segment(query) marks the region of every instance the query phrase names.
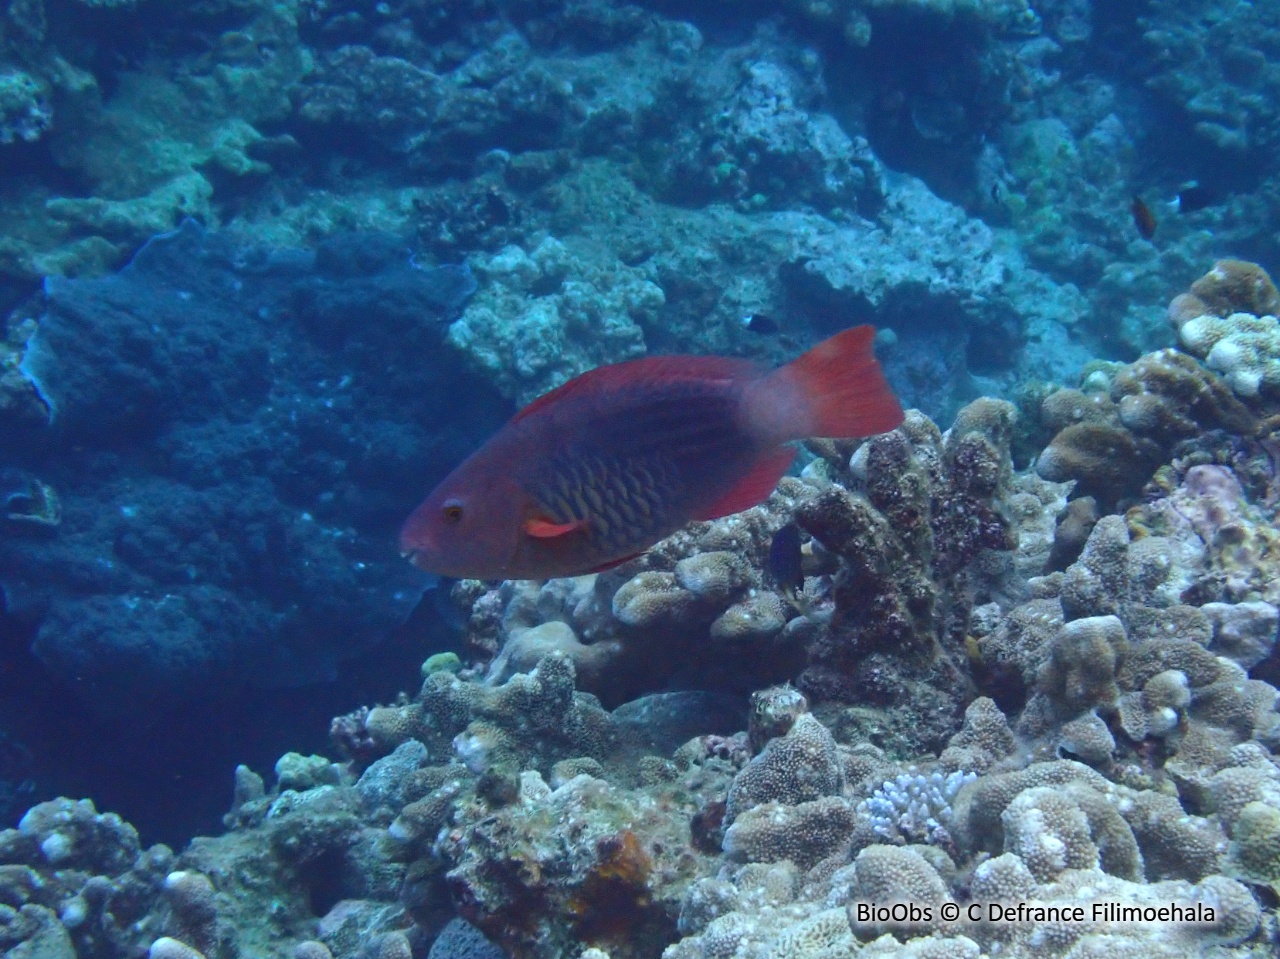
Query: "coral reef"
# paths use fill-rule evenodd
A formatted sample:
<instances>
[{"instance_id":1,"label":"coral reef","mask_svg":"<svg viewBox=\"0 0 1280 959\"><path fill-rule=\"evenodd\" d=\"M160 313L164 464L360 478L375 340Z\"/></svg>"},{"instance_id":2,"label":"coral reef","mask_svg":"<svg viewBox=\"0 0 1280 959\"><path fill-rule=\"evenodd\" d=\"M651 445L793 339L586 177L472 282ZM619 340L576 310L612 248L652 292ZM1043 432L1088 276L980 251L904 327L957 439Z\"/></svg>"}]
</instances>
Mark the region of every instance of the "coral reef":
<instances>
[{"instance_id":1,"label":"coral reef","mask_svg":"<svg viewBox=\"0 0 1280 959\"><path fill-rule=\"evenodd\" d=\"M144 436L175 451L174 474L118 487L118 469L78 470L32 482L29 507L11 499L11 512L57 526L57 507L35 503L56 485L62 511L84 517L52 539L5 539L7 587L42 581L48 609L33 648L54 673L92 681L94 707L111 713L138 699L138 684L151 688L144 700L184 698L197 677L264 678L261 656L280 664L269 672L290 683L285 662L313 674L316 661L284 649L285 623L267 628L268 606L294 602L311 588L329 626L347 621L340 644L349 648L361 629L342 612L343 596L365 595L379 562L352 560L377 551L348 535L324 531L350 525L314 499L283 448L270 455L260 439L280 427L269 398L273 377L291 378L282 359L270 360L272 335L245 326L244 312L305 317L295 334L315 345L340 339L356 354L377 349L378 334L352 338L352 326L374 301L398 332L432 314L447 318L474 285L469 276L414 268L384 237L342 238L314 253L254 253L188 222L174 235L153 241L116 278L51 282L37 330L27 341L21 371L36 387L65 446L89 442L108 451L131 446ZM277 578L294 584L287 597L251 572L261 561L274 564ZM397 565L382 568L388 595L411 585ZM311 397L316 415L338 417L332 395ZM323 630L302 626L312 658L324 646ZM255 459L266 475L252 476L237 464ZM382 400L389 401L396 388L384 369ZM294 478L279 487L269 479L279 467ZM120 354L107 371L89 357ZM219 355L216 372L193 357ZM311 404L295 394L292 417ZM275 261L245 267L258 254ZM299 340L285 352L305 353ZM316 514L299 507L309 498Z\"/></svg>"},{"instance_id":2,"label":"coral reef","mask_svg":"<svg viewBox=\"0 0 1280 959\"><path fill-rule=\"evenodd\" d=\"M1280 308L1280 296L1266 271L1256 264L1237 260L1219 260L1205 276L1193 283L1190 292L1175 297L1169 308L1170 319L1176 326L1181 343L1191 353L1205 360L1208 366L1221 374L1234 393L1245 398L1255 398L1263 391L1274 392L1280 389L1280 325L1273 314Z\"/></svg>"},{"instance_id":3,"label":"coral reef","mask_svg":"<svg viewBox=\"0 0 1280 959\"><path fill-rule=\"evenodd\" d=\"M8 188L1 192L0 299L13 313L0 356L0 419L19 433L3 462L58 493L70 523L6 538L5 590L20 633L39 632L37 666L108 710L128 705L132 675L148 692L137 701L208 705L205 694L245 683L320 683L337 700L336 677L390 632L419 630L431 607L387 545L402 505L509 409L497 397L521 400L591 365L651 351L732 351L773 365L834 325L864 318L886 328L881 347L900 391L941 422L978 392L1010 388L1029 375L1054 378L1086 354L1071 332L1090 295L1029 267L1014 238L944 183L1005 115L1009 49L1040 27L1024 4L916 3L768 4L732 12L740 27L723 33L716 14L595 3L417 4L224 2L168 5L72 1L70 17L41 0L25 0L3 13L0 125ZM763 683L794 677L805 646L783 639L793 609L754 574L730 604L699 603L710 646L683 671L747 693L752 656L725 657L728 643L765 660ZM621 628L602 614L615 589L601 584L599 630L534 634L512 669L526 669L553 646L573 650L583 685L612 704L670 679L674 630L645 650L658 625ZM877 66L858 83L805 31L850 26ZM204 224L206 250L187 247L141 291L143 268L185 216ZM434 262L469 263L476 290L451 273L453 296L425 296L422 281ZM889 163L897 132L929 148L929 163ZM401 666L382 645L361 664L393 671ZM741 322L759 313L779 331L759 336ZM313 274L285 293L275 281L288 270ZM911 63L890 54L910 35Z\"/></svg>"},{"instance_id":4,"label":"coral reef","mask_svg":"<svg viewBox=\"0 0 1280 959\"><path fill-rule=\"evenodd\" d=\"M378 956L436 955L595 956L820 956L857 949L872 955L1037 955L1046 928L1063 949L1103 936L1116 948L1176 951L1265 947L1274 935L1246 884L1273 885L1280 773L1263 746L1248 742L1218 756L1200 799L1165 792L1152 776L1128 772L1116 783L1082 763L1061 759L1021 766L1005 718L990 699L975 700L943 758L973 757L984 772L901 772L885 781L886 760L839 743L791 689L775 689L755 701L758 754L751 759L710 739L694 739L665 758L617 755L624 727L573 688L572 661L557 653L495 687L447 670L429 671L419 699L367 712L370 735L386 745L393 729L403 742L354 778L358 767L294 754L281 758L272 790L242 769L225 836L195 841L179 858L163 847L141 852L135 833L117 818L65 800L32 809L19 829L0 835L4 862L26 864L5 874L7 894L88 880L78 898L27 892L23 924L9 923L11 941L34 949L43 936L66 937L78 951L122 916L130 917L129 941L158 955ZM994 922L983 912L986 902L1062 905L1116 902L1197 910L1204 921L1146 926L1122 924L1103 910L1078 923ZM699 823L719 804L727 828L714 846L698 839ZM475 764L480 729L503 746L499 763ZM547 751L556 733L593 724L600 730ZM940 916L939 906L951 900L975 905L957 921ZM264 893L275 902L269 918L255 913ZM892 903L911 903L916 912L894 912ZM1112 614L1102 635L1122 627Z\"/></svg>"},{"instance_id":5,"label":"coral reef","mask_svg":"<svg viewBox=\"0 0 1280 959\"><path fill-rule=\"evenodd\" d=\"M1054 436L1037 460L1038 475L1055 482L1075 481L1075 496L1091 496L1105 512L1136 496L1158 467L1172 458L1173 446L1216 429L1247 436L1257 427L1252 413L1229 391L1226 382L1188 356L1166 348L1106 374L1100 372L1093 382L1107 387L1087 394L1075 389L1058 390L1044 399L1041 409L1042 426Z\"/></svg>"},{"instance_id":6,"label":"coral reef","mask_svg":"<svg viewBox=\"0 0 1280 959\"><path fill-rule=\"evenodd\" d=\"M966 405L946 432L915 410L898 430L858 443L813 442L803 469L755 509L686 529L617 569L572 580L453 586L466 617L464 657L435 654L423 665L420 691L334 720L333 741L344 761L290 752L279 759L272 788L242 766L224 836L198 839L178 857L162 847L145 852L121 820L65 800L34 809L0 846L9 860L37 873L76 867L133 890L130 931L107 949L148 948L156 956L311 955L344 959L494 949L533 959L579 953L633 959L742 955L1034 955L1049 941L1066 956L1104 943L1145 956L1217 950L1229 957L1275 946L1275 926L1254 894L1280 885L1279 693L1271 683L1277 619L1274 531L1280 495L1264 407L1252 413L1192 358L1166 350L1105 371L1106 392L1058 391L1042 403L1049 423L1107 426L1151 446L1151 474L1124 478L1132 503L1102 484L1064 533L1065 486L1014 464L1015 407L989 398ZM980 903L988 898L1061 906L1113 902L1199 908L1199 924L1124 925L1102 909L1090 922L1005 923L977 913L953 920L938 915L941 902ZM28 892L15 944L67 936L73 950L103 922L100 892L78 892L85 905L58 911ZM773 535L789 522L801 529L800 587L784 589L768 566ZM265 889L277 904L267 919L254 913ZM918 912L876 911L873 904L913 902ZM695 685L705 692L656 692L669 684Z\"/></svg>"},{"instance_id":7,"label":"coral reef","mask_svg":"<svg viewBox=\"0 0 1280 959\"><path fill-rule=\"evenodd\" d=\"M1276 112L1260 93L1274 80L1273 66L1262 59L1248 55L1260 37L1274 36L1280 27L1280 20L1271 9L1252 10L1217 29L1208 29L1200 18L1215 9L1212 3L1202 0L1189 4L1159 2L1149 13L1149 31L1143 39L1155 71L1147 83L1170 109L1176 110L1194 136L1221 157L1241 157L1268 150L1278 134ZM1242 69L1230 69L1231 63L1241 63Z\"/></svg>"},{"instance_id":8,"label":"coral reef","mask_svg":"<svg viewBox=\"0 0 1280 959\"><path fill-rule=\"evenodd\" d=\"M800 480L784 478L766 504L731 517L689 527L614 572L543 584L509 583L484 591L477 584L454 589L468 615L467 642L477 653L492 658L488 681L501 681L519 664L530 665L539 650L559 649L575 661L582 685L611 705L671 681L696 674L701 688L741 689L744 682L791 678L822 710L843 710L841 722L857 728L872 720L866 709L903 712L871 733L874 740L904 754L939 748L956 729L973 691L966 681L965 637L973 608L1004 589L1020 569L1039 569L1050 543L1044 508L1062 495L1053 485L1013 473L1009 450L1015 413L1011 405L984 399L965 408L945 438L925 416L913 412L903 427L851 450L825 451ZM792 599L773 582L766 561L773 534L793 518L809 536L805 595ZM730 645L753 652L750 661L728 653ZM705 639L689 643L693 630Z\"/></svg>"},{"instance_id":9,"label":"coral reef","mask_svg":"<svg viewBox=\"0 0 1280 959\"><path fill-rule=\"evenodd\" d=\"M0 858L4 862L3 895L3 939L6 949L49 950L48 955L135 955L145 950L164 929L159 907L175 858L173 852L162 844L142 850L136 831L113 813L99 814L91 802L60 799L35 806L22 818L18 828L0 832Z\"/></svg>"},{"instance_id":10,"label":"coral reef","mask_svg":"<svg viewBox=\"0 0 1280 959\"><path fill-rule=\"evenodd\" d=\"M1192 957L1248 959L1277 953L1280 881L1280 567L1280 296L1262 266L1225 255L1271 256L1278 213L1275 4L989 0L804 0L722 5L549 0L198 0L15 0L0 11L0 302L8 318L0 346L0 804L17 827L0 831L0 949L21 959L398 959L509 955L521 959ZM692 525L622 566L572 581L426 583L394 555L395 528L423 490L519 404L593 366L650 353L723 353L777 366L836 328L875 323L879 354L909 413L900 429L860 442L811 440L768 500L747 512ZM770 568L770 543L781 529L800 530L799 585ZM991 917L987 903L1086 909L1088 922ZM1127 923L1105 904L1192 909L1196 922ZM139 840L213 830L234 768L224 832L173 849ZM944 900L981 909L943 919Z\"/></svg>"}]
</instances>

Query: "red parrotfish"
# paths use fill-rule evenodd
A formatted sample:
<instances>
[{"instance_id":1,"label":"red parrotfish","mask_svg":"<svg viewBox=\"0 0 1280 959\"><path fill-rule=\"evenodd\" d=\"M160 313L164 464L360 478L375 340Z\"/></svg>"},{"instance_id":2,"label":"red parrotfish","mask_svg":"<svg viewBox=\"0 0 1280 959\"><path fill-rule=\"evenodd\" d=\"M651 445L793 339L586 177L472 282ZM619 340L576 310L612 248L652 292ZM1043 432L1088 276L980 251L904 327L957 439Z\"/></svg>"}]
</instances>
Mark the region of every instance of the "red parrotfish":
<instances>
[{"instance_id":1,"label":"red parrotfish","mask_svg":"<svg viewBox=\"0 0 1280 959\"><path fill-rule=\"evenodd\" d=\"M903 413L874 356L872 327L860 326L837 334L781 368L768 371L747 360L724 357L657 356L596 368L535 399L442 481L406 521L400 537L401 553L422 570L451 577L485 579L544 579L604 570L636 556L691 521L713 519L749 509L769 496L796 456L791 441L811 437L856 438L892 430L903 421Z\"/></svg>"}]
</instances>

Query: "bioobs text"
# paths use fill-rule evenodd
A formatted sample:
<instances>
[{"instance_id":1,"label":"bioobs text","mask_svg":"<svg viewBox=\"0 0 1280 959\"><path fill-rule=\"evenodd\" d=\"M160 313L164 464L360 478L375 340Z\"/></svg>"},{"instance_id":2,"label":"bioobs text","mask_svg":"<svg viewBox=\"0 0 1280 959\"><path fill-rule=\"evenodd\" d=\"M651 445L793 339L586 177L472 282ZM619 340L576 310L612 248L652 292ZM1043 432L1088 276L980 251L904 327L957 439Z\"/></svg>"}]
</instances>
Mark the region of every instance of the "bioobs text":
<instances>
[{"instance_id":1,"label":"bioobs text","mask_svg":"<svg viewBox=\"0 0 1280 959\"><path fill-rule=\"evenodd\" d=\"M1128 904L1111 901L1100 901L1087 904L1057 905L1020 902L1016 903L976 902L963 905L947 901L937 904L857 902L853 904L852 917L856 923L930 924L934 921L1009 924L1056 922L1093 925L1102 924L1212 924L1217 920L1214 908L1202 902L1149 904Z\"/></svg>"}]
</instances>

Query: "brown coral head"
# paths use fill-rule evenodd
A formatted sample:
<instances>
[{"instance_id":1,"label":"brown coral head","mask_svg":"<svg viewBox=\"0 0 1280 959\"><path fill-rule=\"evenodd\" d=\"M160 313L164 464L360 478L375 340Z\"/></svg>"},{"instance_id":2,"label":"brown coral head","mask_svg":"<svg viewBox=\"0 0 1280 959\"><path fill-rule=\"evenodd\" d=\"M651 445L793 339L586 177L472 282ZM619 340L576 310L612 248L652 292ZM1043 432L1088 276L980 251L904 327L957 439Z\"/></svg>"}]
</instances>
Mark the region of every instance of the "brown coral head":
<instances>
[{"instance_id":1,"label":"brown coral head","mask_svg":"<svg viewBox=\"0 0 1280 959\"><path fill-rule=\"evenodd\" d=\"M1139 441L1127 430L1120 427L1091 423L1077 423L1060 431L1038 458L1036 468L1040 477L1053 482L1076 481L1078 495L1093 495L1106 512L1119 500L1136 494L1158 464L1158 449L1148 441Z\"/></svg>"},{"instance_id":2,"label":"brown coral head","mask_svg":"<svg viewBox=\"0 0 1280 959\"><path fill-rule=\"evenodd\" d=\"M1210 313L1210 309L1206 303L1193 293L1183 293L1174 297L1167 309L1167 317L1171 326L1176 330L1189 321Z\"/></svg>"},{"instance_id":3,"label":"brown coral head","mask_svg":"<svg viewBox=\"0 0 1280 959\"><path fill-rule=\"evenodd\" d=\"M1224 318L1236 312L1245 312L1257 316L1274 315L1280 307L1280 295L1265 269L1249 260L1222 259L1215 262L1213 268L1191 286L1191 291L1207 308L1205 312Z\"/></svg>"}]
</instances>

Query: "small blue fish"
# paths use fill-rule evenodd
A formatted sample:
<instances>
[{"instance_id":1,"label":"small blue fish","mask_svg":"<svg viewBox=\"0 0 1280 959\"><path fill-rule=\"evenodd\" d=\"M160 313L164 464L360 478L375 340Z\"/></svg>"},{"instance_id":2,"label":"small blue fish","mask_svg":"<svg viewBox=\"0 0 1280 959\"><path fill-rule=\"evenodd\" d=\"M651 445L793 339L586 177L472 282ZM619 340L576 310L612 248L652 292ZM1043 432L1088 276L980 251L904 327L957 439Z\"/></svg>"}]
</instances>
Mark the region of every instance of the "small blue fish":
<instances>
[{"instance_id":1,"label":"small blue fish","mask_svg":"<svg viewBox=\"0 0 1280 959\"><path fill-rule=\"evenodd\" d=\"M779 333L782 325L775 319L765 314L755 313L746 315L741 318L741 323L748 331L763 335L774 335Z\"/></svg>"}]
</instances>

